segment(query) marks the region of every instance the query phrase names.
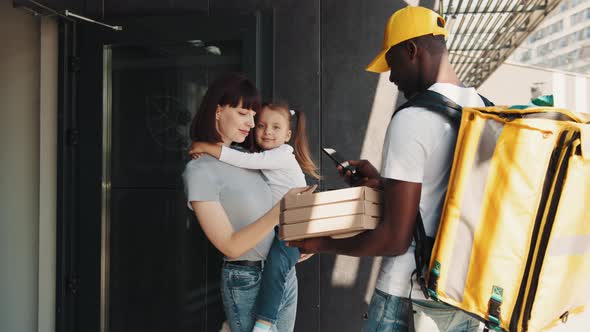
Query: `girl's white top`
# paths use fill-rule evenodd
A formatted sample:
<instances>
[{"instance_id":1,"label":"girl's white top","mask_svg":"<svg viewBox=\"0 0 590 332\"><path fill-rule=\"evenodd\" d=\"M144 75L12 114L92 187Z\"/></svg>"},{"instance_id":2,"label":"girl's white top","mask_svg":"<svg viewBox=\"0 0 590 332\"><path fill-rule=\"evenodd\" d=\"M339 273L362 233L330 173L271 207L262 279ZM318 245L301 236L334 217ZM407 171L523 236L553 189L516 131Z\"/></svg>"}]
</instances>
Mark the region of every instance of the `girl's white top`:
<instances>
[{"instance_id":1,"label":"girl's white top","mask_svg":"<svg viewBox=\"0 0 590 332\"><path fill-rule=\"evenodd\" d=\"M256 169L261 171L272 192L273 205L277 202L292 188L305 187L306 183L304 174L293 153L293 149L289 144L284 144L276 148L256 153L247 153L223 146L221 152L219 160L237 167L249 169Z\"/></svg>"}]
</instances>

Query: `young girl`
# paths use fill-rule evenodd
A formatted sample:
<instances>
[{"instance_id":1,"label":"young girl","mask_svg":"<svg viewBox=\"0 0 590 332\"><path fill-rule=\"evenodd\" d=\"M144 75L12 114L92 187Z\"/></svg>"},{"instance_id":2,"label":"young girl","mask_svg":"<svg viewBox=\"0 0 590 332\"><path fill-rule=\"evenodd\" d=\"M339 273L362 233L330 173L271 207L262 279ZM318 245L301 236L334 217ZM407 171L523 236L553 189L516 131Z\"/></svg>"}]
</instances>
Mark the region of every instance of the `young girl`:
<instances>
[{"instance_id":1,"label":"young girl","mask_svg":"<svg viewBox=\"0 0 590 332\"><path fill-rule=\"evenodd\" d=\"M202 142L194 142L189 152L194 158L202 153L206 153L224 162L237 167L261 170L272 192L273 204L280 200L289 189L307 186L303 172L319 180L316 166L310 156L307 137L305 130L305 115L299 111L290 111L287 104L279 103L265 103L256 115L255 140L261 152L253 153L245 153L223 146ZM253 332L266 331L275 323L285 288L285 281L289 273L297 262L300 256L298 249L286 246L276 235L267 258L262 277L262 284L258 295L254 313L257 320ZM296 127L294 137L294 148L287 144L292 138L291 124L294 117L296 118Z\"/></svg>"}]
</instances>

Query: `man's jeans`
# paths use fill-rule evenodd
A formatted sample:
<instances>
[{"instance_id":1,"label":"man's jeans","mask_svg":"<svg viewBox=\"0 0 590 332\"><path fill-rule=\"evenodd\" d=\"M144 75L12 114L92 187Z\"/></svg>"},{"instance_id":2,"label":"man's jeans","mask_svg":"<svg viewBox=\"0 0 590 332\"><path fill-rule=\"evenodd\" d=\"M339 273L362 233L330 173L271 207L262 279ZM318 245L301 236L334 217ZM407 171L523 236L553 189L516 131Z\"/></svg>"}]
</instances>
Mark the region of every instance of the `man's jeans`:
<instances>
[{"instance_id":1,"label":"man's jeans","mask_svg":"<svg viewBox=\"0 0 590 332\"><path fill-rule=\"evenodd\" d=\"M232 332L251 332L253 328L255 321L253 310L260 287L262 272L259 267L224 264L222 270L221 283L222 281L221 290L225 313ZM288 332L293 331L297 307L297 279L294 267L287 277L283 298L279 307L278 318L276 324L272 326L272 331Z\"/></svg>"},{"instance_id":2,"label":"man's jeans","mask_svg":"<svg viewBox=\"0 0 590 332\"><path fill-rule=\"evenodd\" d=\"M432 301L413 300L414 318L416 331L449 332L474 332L478 331L480 323L474 318L461 311L444 304ZM379 332L408 331L408 320L412 317L410 314L410 307L408 298L394 296L375 289L369 308L368 317L363 326L363 332Z\"/></svg>"}]
</instances>

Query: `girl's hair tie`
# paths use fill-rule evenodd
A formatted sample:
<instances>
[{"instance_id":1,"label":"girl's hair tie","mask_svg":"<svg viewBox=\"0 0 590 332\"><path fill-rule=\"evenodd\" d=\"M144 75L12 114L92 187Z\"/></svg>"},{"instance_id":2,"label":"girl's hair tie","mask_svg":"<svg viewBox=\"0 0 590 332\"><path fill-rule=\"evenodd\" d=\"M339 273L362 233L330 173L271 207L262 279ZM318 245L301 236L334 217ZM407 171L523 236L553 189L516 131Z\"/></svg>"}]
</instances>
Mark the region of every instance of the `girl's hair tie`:
<instances>
[{"instance_id":1,"label":"girl's hair tie","mask_svg":"<svg viewBox=\"0 0 590 332\"><path fill-rule=\"evenodd\" d=\"M296 114L294 110L289 110L289 111L291 115L291 116L295 116L295 114Z\"/></svg>"}]
</instances>

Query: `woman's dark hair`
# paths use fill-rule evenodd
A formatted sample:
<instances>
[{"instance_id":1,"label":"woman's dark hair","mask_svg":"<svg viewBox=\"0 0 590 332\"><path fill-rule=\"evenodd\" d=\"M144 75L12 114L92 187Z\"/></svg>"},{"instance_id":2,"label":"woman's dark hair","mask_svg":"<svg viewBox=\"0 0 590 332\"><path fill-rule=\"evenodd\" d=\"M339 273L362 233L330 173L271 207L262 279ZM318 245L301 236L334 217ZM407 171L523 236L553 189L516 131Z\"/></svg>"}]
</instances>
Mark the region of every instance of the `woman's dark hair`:
<instances>
[{"instance_id":1,"label":"woman's dark hair","mask_svg":"<svg viewBox=\"0 0 590 332\"><path fill-rule=\"evenodd\" d=\"M217 79L211 83L201 103L199 108L192 121L190 132L190 137L192 141L200 141L213 143L222 142L221 137L216 127L216 110L218 105L235 107L242 103L242 107L246 109L251 109L257 112L260 108L260 94L254 83L241 73L229 73ZM247 148L251 148L253 140L252 135L248 135L243 145Z\"/></svg>"}]
</instances>

